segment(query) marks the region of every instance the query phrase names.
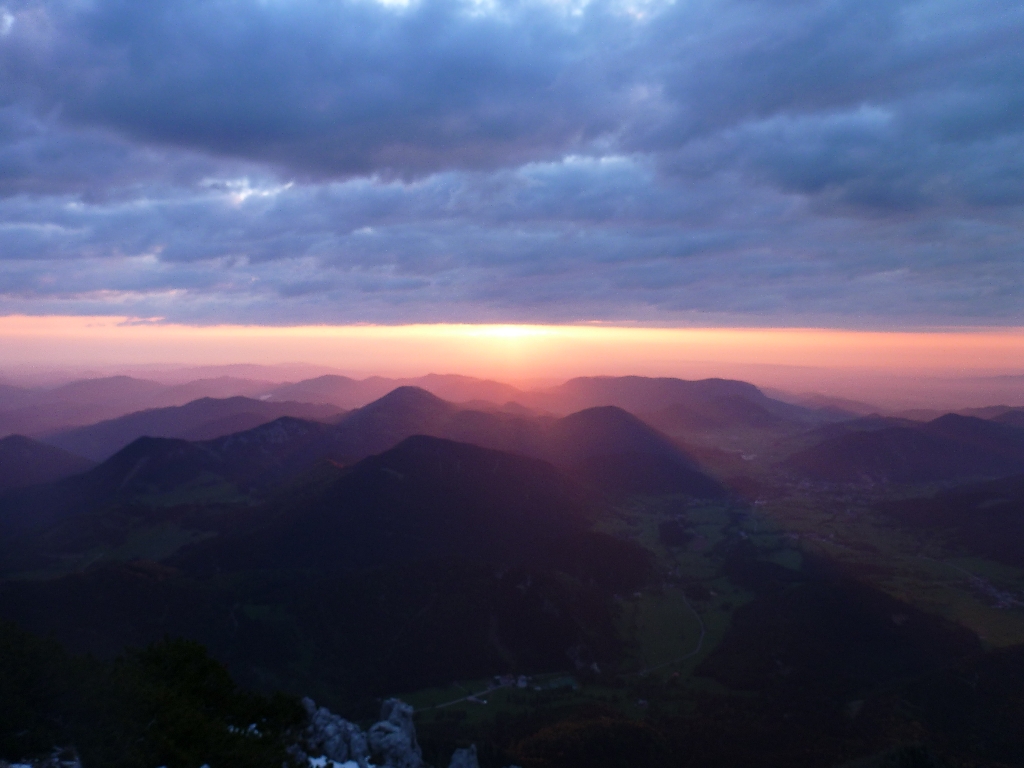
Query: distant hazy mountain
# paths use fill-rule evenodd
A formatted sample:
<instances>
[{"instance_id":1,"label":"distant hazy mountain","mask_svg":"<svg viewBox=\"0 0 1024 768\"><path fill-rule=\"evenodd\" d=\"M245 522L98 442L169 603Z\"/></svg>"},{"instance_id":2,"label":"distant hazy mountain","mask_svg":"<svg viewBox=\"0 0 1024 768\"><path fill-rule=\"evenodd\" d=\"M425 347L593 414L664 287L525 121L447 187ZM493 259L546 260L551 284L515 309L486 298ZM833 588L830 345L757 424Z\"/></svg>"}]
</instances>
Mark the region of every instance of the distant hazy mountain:
<instances>
[{"instance_id":1,"label":"distant hazy mountain","mask_svg":"<svg viewBox=\"0 0 1024 768\"><path fill-rule=\"evenodd\" d=\"M634 416L616 407L593 409L560 419L549 417L462 408L417 387L404 386L340 418L329 442L323 444L324 458L352 461L385 451L411 435L429 435L539 458L583 474L610 492L630 492L656 488L703 495L720 493L720 488L697 468L697 464L683 448ZM601 463L621 466L618 472L598 472Z\"/></svg>"},{"instance_id":2,"label":"distant hazy mountain","mask_svg":"<svg viewBox=\"0 0 1024 768\"><path fill-rule=\"evenodd\" d=\"M882 412L884 409L876 405L861 401L813 392L794 393L772 389L762 389L765 394L775 399L815 410L831 411L838 415L863 416Z\"/></svg>"},{"instance_id":3,"label":"distant hazy mountain","mask_svg":"<svg viewBox=\"0 0 1024 768\"><path fill-rule=\"evenodd\" d=\"M40 399L46 402L58 402L95 404L104 401L136 402L140 403L165 388L157 382L125 376L104 377L106 378L85 379L71 382L41 393Z\"/></svg>"},{"instance_id":4,"label":"distant hazy mountain","mask_svg":"<svg viewBox=\"0 0 1024 768\"><path fill-rule=\"evenodd\" d=\"M125 376L79 380L51 389L0 386L0 433L22 433L37 436L108 420L141 410L182 405L200 398L254 397L269 402L295 402L333 405L341 409L357 409L402 386L416 386L450 402L471 403L488 410L502 407L511 412L517 408L528 416L530 409L566 414L592 407L612 405L642 416L658 428L680 435L724 429L784 430L790 424L820 423L842 417L834 413L801 407L770 398L749 383L718 379L694 381L667 378L623 377L578 378L544 392L524 392L504 383L464 376L435 374L407 379L372 377L361 380L332 374L278 386L265 381L224 376L171 385ZM239 420L235 426L247 426Z\"/></svg>"},{"instance_id":5,"label":"distant hazy mountain","mask_svg":"<svg viewBox=\"0 0 1024 768\"><path fill-rule=\"evenodd\" d=\"M418 387L448 401L459 403L481 401L499 404L514 402L531 407L566 414L590 407L613 405L636 414L648 414L675 407L689 407L710 415L715 419L744 420L744 414L729 415L730 410L746 410L749 418L764 419L766 414L779 418L818 422L829 418L810 409L766 397L756 386L746 382L720 379L689 381L674 378L622 377L583 377L570 380L555 388L543 391L527 392L503 383L466 376L431 374L414 378L395 378L375 377L359 380L339 375L327 375L273 388L269 393L271 400L329 403L348 409L361 407L402 386Z\"/></svg>"},{"instance_id":6,"label":"distant hazy mountain","mask_svg":"<svg viewBox=\"0 0 1024 768\"><path fill-rule=\"evenodd\" d=\"M672 378L651 378L635 376L619 377L587 377L573 379L556 388L540 393L532 393L522 400L525 404L563 413L596 406L613 405L640 416L659 429L678 436L700 433L712 433L727 430L794 430L850 416L798 406L768 397L755 386L747 382L719 379L690 381Z\"/></svg>"},{"instance_id":7,"label":"distant hazy mountain","mask_svg":"<svg viewBox=\"0 0 1024 768\"><path fill-rule=\"evenodd\" d=\"M262 395L271 387L264 382L225 377L169 386L157 382L125 376L78 380L55 388L22 388L0 387L0 434L21 433L37 436L68 428L92 424L145 409L181 405L200 398Z\"/></svg>"},{"instance_id":8,"label":"distant hazy mountain","mask_svg":"<svg viewBox=\"0 0 1024 768\"><path fill-rule=\"evenodd\" d=\"M1001 413L993 417L991 420L1021 428L1024 428L1024 408L1012 408Z\"/></svg>"},{"instance_id":9,"label":"distant hazy mountain","mask_svg":"<svg viewBox=\"0 0 1024 768\"><path fill-rule=\"evenodd\" d=\"M85 457L100 461L109 457L139 437L172 437L193 440L206 440L249 429L285 416L314 420L327 420L343 412L335 406L290 402L267 402L241 397L217 399L207 397L178 406L145 410L87 426L50 434L44 438L46 442Z\"/></svg>"},{"instance_id":10,"label":"distant hazy mountain","mask_svg":"<svg viewBox=\"0 0 1024 768\"><path fill-rule=\"evenodd\" d=\"M87 470L93 466L94 462L56 447L44 444L20 435L11 435L0 440L0 491L41 483L49 483Z\"/></svg>"},{"instance_id":11,"label":"distant hazy mountain","mask_svg":"<svg viewBox=\"0 0 1024 768\"><path fill-rule=\"evenodd\" d=\"M782 463L785 468L810 479L837 482L882 481L905 482L947 481L975 477L994 477L1024 471L1024 429L974 417L948 414L925 424L903 424L870 430L848 431L794 454Z\"/></svg>"},{"instance_id":12,"label":"distant hazy mountain","mask_svg":"<svg viewBox=\"0 0 1024 768\"><path fill-rule=\"evenodd\" d=\"M1006 413L1018 410L1006 405L997 405L973 408L964 408L953 410L943 410L923 408L904 410L892 415L899 417L919 421L931 421L950 412L964 416L971 416L991 420L998 420Z\"/></svg>"},{"instance_id":13,"label":"distant hazy mountain","mask_svg":"<svg viewBox=\"0 0 1024 768\"><path fill-rule=\"evenodd\" d=\"M348 409L359 407L387 392L387 388L376 384L368 385L362 381L339 375L330 374L298 382L280 385L270 390L268 401L291 401L332 404L338 407Z\"/></svg>"},{"instance_id":14,"label":"distant hazy mountain","mask_svg":"<svg viewBox=\"0 0 1024 768\"><path fill-rule=\"evenodd\" d=\"M770 411L761 404L743 397L727 396L707 402L676 403L660 410L643 414L644 419L661 429L674 433L712 432L743 427L752 429L773 430L792 425L793 421Z\"/></svg>"},{"instance_id":15,"label":"distant hazy mountain","mask_svg":"<svg viewBox=\"0 0 1024 768\"><path fill-rule=\"evenodd\" d=\"M429 375L401 381L403 385L416 386L426 390L443 399L458 403L464 403L477 400L500 404L521 399L524 394L522 390L501 382L457 375L427 374Z\"/></svg>"},{"instance_id":16,"label":"distant hazy mountain","mask_svg":"<svg viewBox=\"0 0 1024 768\"><path fill-rule=\"evenodd\" d=\"M333 404L341 408L350 409L363 406L402 386L414 386L425 390L443 399L455 402L484 401L500 404L523 397L521 391L507 384L465 376L430 374L422 377L399 379L395 378L375 377L360 380L338 375L327 375L277 387L270 391L270 399Z\"/></svg>"},{"instance_id":17,"label":"distant hazy mountain","mask_svg":"<svg viewBox=\"0 0 1024 768\"><path fill-rule=\"evenodd\" d=\"M0 412L16 409L31 404L34 394L32 389L6 384L0 384Z\"/></svg>"},{"instance_id":18,"label":"distant hazy mountain","mask_svg":"<svg viewBox=\"0 0 1024 768\"><path fill-rule=\"evenodd\" d=\"M185 383L197 380L227 378L271 382L277 384L311 378L327 374L340 373L335 367L303 363L292 363L269 365L236 363L234 364L173 367L160 366L155 372L148 373L146 368L137 369L143 374L159 378L163 381L178 383Z\"/></svg>"},{"instance_id":19,"label":"distant hazy mountain","mask_svg":"<svg viewBox=\"0 0 1024 768\"><path fill-rule=\"evenodd\" d=\"M560 419L463 410L419 388L401 387L372 403L343 416L336 425L285 417L249 430L202 442L148 437L138 439L90 471L67 480L0 499L0 521L11 527L41 527L60 520L82 518L95 510L114 505L172 506L191 503L236 502L265 492L327 460L349 464L390 449L407 438L421 435L472 442L484 448L505 449L550 462L586 483L613 494L667 492L706 496L720 496L722 490L679 445L628 413L615 407L595 408Z\"/></svg>"},{"instance_id":20,"label":"distant hazy mountain","mask_svg":"<svg viewBox=\"0 0 1024 768\"><path fill-rule=\"evenodd\" d=\"M67 426L92 423L146 407L151 397L164 388L159 383L122 376L72 382L53 389L32 389L17 393L13 400L5 400L5 392L0 392L0 434L13 432L37 435Z\"/></svg>"},{"instance_id":21,"label":"distant hazy mountain","mask_svg":"<svg viewBox=\"0 0 1024 768\"><path fill-rule=\"evenodd\" d=\"M549 391L547 395L552 403L557 403L564 409L578 410L582 408L605 405L614 405L634 413L650 413L681 403L708 403L726 397L737 397L756 402L766 403L770 401L757 387L746 382L722 379L708 379L691 381L674 378L655 378L636 376L609 377L581 377L572 379ZM774 401L785 410L799 410L778 401Z\"/></svg>"},{"instance_id":22,"label":"distant hazy mountain","mask_svg":"<svg viewBox=\"0 0 1024 768\"><path fill-rule=\"evenodd\" d=\"M150 407L173 406L185 404L201 398L211 398L222 399L236 397L245 397L256 398L268 394L275 384L266 381L224 376L215 378L201 379L180 384L166 386L154 394L151 399Z\"/></svg>"},{"instance_id":23,"label":"distant hazy mountain","mask_svg":"<svg viewBox=\"0 0 1024 768\"><path fill-rule=\"evenodd\" d=\"M698 469L697 463L677 444L636 417L617 407L591 408L561 419L462 409L419 388L401 387L367 406L350 413L339 422L340 443L352 458L380 453L406 437L421 434L452 439L540 458L582 475L586 480L612 492L672 491L715 496L722 490Z\"/></svg>"}]
</instances>

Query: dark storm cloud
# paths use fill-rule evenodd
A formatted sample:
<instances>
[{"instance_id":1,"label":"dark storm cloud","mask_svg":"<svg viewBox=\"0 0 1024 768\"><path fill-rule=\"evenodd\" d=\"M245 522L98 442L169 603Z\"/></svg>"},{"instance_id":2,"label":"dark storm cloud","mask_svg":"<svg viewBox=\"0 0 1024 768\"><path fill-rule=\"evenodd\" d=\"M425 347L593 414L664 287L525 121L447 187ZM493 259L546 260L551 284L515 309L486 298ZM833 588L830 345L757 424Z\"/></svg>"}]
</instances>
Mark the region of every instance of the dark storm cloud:
<instances>
[{"instance_id":1,"label":"dark storm cloud","mask_svg":"<svg viewBox=\"0 0 1024 768\"><path fill-rule=\"evenodd\" d=\"M576 151L629 150L673 152L716 136L726 140L737 131L757 151L778 155L779 119L798 121L783 150L795 151L804 140L819 145L839 184L859 173L878 183L877 156L912 148L905 173L942 173L945 154L932 169L929 149L984 150L1001 138L1024 131L1024 12L1019 3L759 2L748 0L652 5L641 20L612 2L590 2L576 15L555 3L504 2L491 9L463 0L423 0L401 10L368 0L183 0L67 2L10 6L14 23L2 47L9 93L77 123L107 127L134 138L281 164L289 173L321 177L383 171L409 176L450 168L499 167ZM874 108L891 116L887 135L856 122L861 108ZM703 158L714 168L729 164L729 155ZM850 153L866 155L860 169L849 162Z\"/></svg>"},{"instance_id":2,"label":"dark storm cloud","mask_svg":"<svg viewBox=\"0 0 1024 768\"><path fill-rule=\"evenodd\" d=\"M276 162L300 174L323 176L385 170L404 175L454 166L487 166L554 153L584 142L617 124L616 94L592 98L607 87L593 41L562 14L541 5L504 5L499 13L478 13L472 4L455 0L431 0L400 11L368 0L311 1L191 0L105 0L87 4L68 2L25 7L9 37L7 65L15 75L17 92L44 108L59 108L70 121L114 128L136 138Z\"/></svg>"},{"instance_id":3,"label":"dark storm cloud","mask_svg":"<svg viewBox=\"0 0 1024 768\"><path fill-rule=\"evenodd\" d=\"M1024 323L1024 45L1024 6L1011 2L691 1L632 0L472 2L425 0L398 7L367 0L50 0L0 0L0 310L110 312L200 321L309 322L482 320L808 323L886 325L959 322Z\"/></svg>"},{"instance_id":4,"label":"dark storm cloud","mask_svg":"<svg viewBox=\"0 0 1024 768\"><path fill-rule=\"evenodd\" d=\"M190 183L202 178L217 167L208 159L177 152L172 159L162 149L136 145L103 131L94 130L68 131L51 119L41 119L18 107L0 108L0 197L21 193L42 195L74 190L88 197L104 197L144 183Z\"/></svg>"},{"instance_id":5,"label":"dark storm cloud","mask_svg":"<svg viewBox=\"0 0 1024 768\"><path fill-rule=\"evenodd\" d=\"M666 167L684 175L734 168L757 180L823 199L882 211L935 204L1018 205L1024 197L1021 173L1024 150L1024 8L1018 3L794 2L768 5L744 2L712 4L702 26L703 32L668 54L663 86L672 115L637 141L662 152ZM679 19L654 28L670 50L672 33L683 27L691 6L679 4L665 14Z\"/></svg>"}]
</instances>

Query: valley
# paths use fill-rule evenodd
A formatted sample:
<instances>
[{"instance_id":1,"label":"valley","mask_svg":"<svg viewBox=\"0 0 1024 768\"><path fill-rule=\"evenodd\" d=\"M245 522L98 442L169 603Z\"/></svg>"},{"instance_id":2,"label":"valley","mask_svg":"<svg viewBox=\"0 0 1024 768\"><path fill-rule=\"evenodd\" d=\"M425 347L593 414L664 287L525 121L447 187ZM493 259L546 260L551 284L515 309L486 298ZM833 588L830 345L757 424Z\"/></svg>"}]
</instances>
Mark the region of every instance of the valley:
<instances>
[{"instance_id":1,"label":"valley","mask_svg":"<svg viewBox=\"0 0 1024 768\"><path fill-rule=\"evenodd\" d=\"M814 410L773 400L744 383L627 379L581 380L515 407L476 399L460 405L406 384L349 411L305 408L319 420L266 412L267 423L199 440L141 435L90 469L0 494L0 617L77 653L108 659L172 636L199 643L247 690L311 698L357 722L370 723L383 698L395 696L412 705L425 760L439 766L454 749L476 743L481 766L619 765L595 746L610 731L656 766L724 765L839 766L853 760L941 759L950 765L1014 765L1024 745L1010 736L991 737L992 723L1021 711L1018 697L998 687L999 669L1014 669L1024 648L1024 453L1024 429L967 415L921 422ZM913 469L905 453L863 447L880 435L885 447L928 439L946 480ZM147 417L118 416L121 436L158 422ZM965 674L986 682L970 704L957 686ZM217 400L158 417L173 425L175 413L216 414ZM843 472L823 476L822 462ZM949 720L959 706L971 715Z\"/></svg>"}]
</instances>

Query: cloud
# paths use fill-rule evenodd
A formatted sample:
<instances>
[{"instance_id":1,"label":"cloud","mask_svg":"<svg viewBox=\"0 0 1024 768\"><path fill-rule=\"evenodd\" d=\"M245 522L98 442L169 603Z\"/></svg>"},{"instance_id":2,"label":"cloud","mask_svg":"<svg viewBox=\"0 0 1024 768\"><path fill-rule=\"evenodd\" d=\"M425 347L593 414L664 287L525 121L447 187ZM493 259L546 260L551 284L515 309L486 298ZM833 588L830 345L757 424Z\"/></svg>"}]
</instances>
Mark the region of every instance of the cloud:
<instances>
[{"instance_id":1,"label":"cloud","mask_svg":"<svg viewBox=\"0 0 1024 768\"><path fill-rule=\"evenodd\" d=\"M256 185L253 180L226 180L151 198L83 203L73 197L14 197L0 203L0 284L6 287L0 300L11 311L95 312L98 305L115 306L124 313L183 321L309 322L554 321L614 320L621 321L833 324L942 323L953 317L986 323L1014 322L1020 313L1018 288L1024 281L1024 266L1017 257L1017 230L1010 224L915 219L879 226L873 221L806 215L792 196L750 191L740 180L716 179L696 184L658 184L651 169L633 161L572 160L500 173L442 173L412 182L358 179L314 185Z\"/></svg>"},{"instance_id":2,"label":"cloud","mask_svg":"<svg viewBox=\"0 0 1024 768\"><path fill-rule=\"evenodd\" d=\"M41 109L58 109L71 122L114 129L132 138L271 162L309 177L340 176L376 171L407 175L451 167L480 167L558 153L614 127L616 97L603 82L598 50L557 5L504 3L496 13L481 13L477 4L460 0L432 0L398 8L366 0L276 2L171 0L137 3L124 0L101 0L92 4L48 3L23 10L34 22L20 25L23 34L6 46L11 69L19 75L17 87ZM603 90L600 104L592 97Z\"/></svg>"},{"instance_id":3,"label":"cloud","mask_svg":"<svg viewBox=\"0 0 1024 768\"><path fill-rule=\"evenodd\" d=\"M665 2L505 0L413 0L405 5L362 0L90 0L16 0L0 10L0 311L127 312L182 321L323 322L627 320L652 323L829 324L873 327L958 322L1024 323L1024 215L1024 6L1002 0L907 2L828 0Z\"/></svg>"}]
</instances>

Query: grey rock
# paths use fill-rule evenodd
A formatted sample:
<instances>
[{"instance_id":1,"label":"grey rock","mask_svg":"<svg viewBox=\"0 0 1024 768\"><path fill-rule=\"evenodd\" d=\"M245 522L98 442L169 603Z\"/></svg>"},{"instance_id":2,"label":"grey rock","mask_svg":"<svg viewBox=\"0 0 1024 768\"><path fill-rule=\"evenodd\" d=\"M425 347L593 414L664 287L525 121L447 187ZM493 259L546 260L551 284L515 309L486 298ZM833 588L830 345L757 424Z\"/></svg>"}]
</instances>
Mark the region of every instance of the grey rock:
<instances>
[{"instance_id":1,"label":"grey rock","mask_svg":"<svg viewBox=\"0 0 1024 768\"><path fill-rule=\"evenodd\" d=\"M368 763L369 753L366 735L358 726L333 713L325 707L318 707L310 698L301 700L309 718L309 724L305 731L300 750L313 756L322 756L341 763L352 760L365 767Z\"/></svg>"},{"instance_id":2,"label":"grey rock","mask_svg":"<svg viewBox=\"0 0 1024 768\"><path fill-rule=\"evenodd\" d=\"M356 761L359 765L364 767L368 764L370 752L367 736L362 730L350 723L352 729L349 733L349 749L350 759Z\"/></svg>"},{"instance_id":3,"label":"grey rock","mask_svg":"<svg viewBox=\"0 0 1024 768\"><path fill-rule=\"evenodd\" d=\"M476 746L473 743L470 747L456 750L453 755L448 768L479 768Z\"/></svg>"},{"instance_id":4,"label":"grey rock","mask_svg":"<svg viewBox=\"0 0 1024 768\"><path fill-rule=\"evenodd\" d=\"M381 721L385 721L399 726L408 737L411 744L417 753L421 752L417 740L413 717L415 712L411 706L395 698L390 698L383 703L381 711Z\"/></svg>"},{"instance_id":5,"label":"grey rock","mask_svg":"<svg viewBox=\"0 0 1024 768\"><path fill-rule=\"evenodd\" d=\"M384 701L381 712L381 720L373 725L367 732L324 707L319 707L308 697L301 701L308 717L308 724L302 735L300 743L292 746L288 752L299 762L304 762L310 757L324 757L339 763L354 761L364 768L368 766L372 757L374 763L381 768L425 768L415 730L412 707L395 698ZM474 747L473 762L464 764L469 768L477 768Z\"/></svg>"},{"instance_id":6,"label":"grey rock","mask_svg":"<svg viewBox=\"0 0 1024 768\"><path fill-rule=\"evenodd\" d=\"M381 721L371 726L367 735L371 755L379 764L388 768L423 768L422 752L416 738L412 707L396 699L387 699L382 706Z\"/></svg>"}]
</instances>

